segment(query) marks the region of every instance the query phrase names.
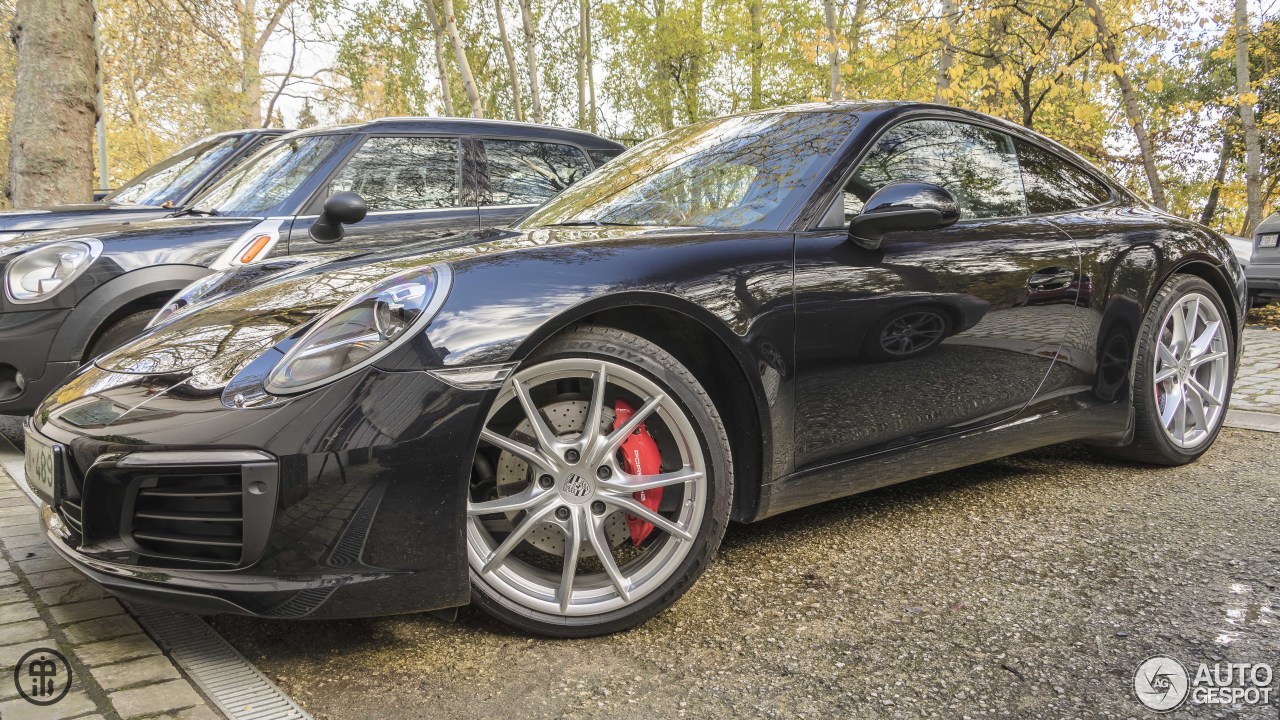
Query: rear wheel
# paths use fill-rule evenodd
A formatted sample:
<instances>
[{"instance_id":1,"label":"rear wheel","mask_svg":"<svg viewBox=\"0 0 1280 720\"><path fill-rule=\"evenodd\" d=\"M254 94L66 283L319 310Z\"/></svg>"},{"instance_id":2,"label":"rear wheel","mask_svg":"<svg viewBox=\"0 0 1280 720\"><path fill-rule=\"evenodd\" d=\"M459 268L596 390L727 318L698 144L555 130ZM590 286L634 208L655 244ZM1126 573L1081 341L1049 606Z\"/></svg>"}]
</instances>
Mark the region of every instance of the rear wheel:
<instances>
[{"instance_id":1,"label":"rear wheel","mask_svg":"<svg viewBox=\"0 0 1280 720\"><path fill-rule=\"evenodd\" d=\"M674 603L703 572L723 536L731 505L732 467L725 429L712 402L697 380L667 352L638 336L610 328L580 327L553 340L508 378L488 413L475 464L468 506L467 541L473 596L478 606L504 622L531 632L566 637L599 635L632 627Z\"/></svg>"},{"instance_id":2,"label":"rear wheel","mask_svg":"<svg viewBox=\"0 0 1280 720\"><path fill-rule=\"evenodd\" d=\"M152 309L131 314L117 320L100 333L91 345L84 358L85 363L121 346L144 331L151 318L156 314L156 310Z\"/></svg>"},{"instance_id":3,"label":"rear wheel","mask_svg":"<svg viewBox=\"0 0 1280 720\"><path fill-rule=\"evenodd\" d=\"M1114 453L1127 459L1157 464L1174 465L1192 462L1209 449L1219 433L1227 410L1233 379L1234 339L1226 309L1217 292L1201 278L1177 274L1166 283L1154 300L1141 329L1134 379L1135 437L1132 444Z\"/></svg>"}]
</instances>

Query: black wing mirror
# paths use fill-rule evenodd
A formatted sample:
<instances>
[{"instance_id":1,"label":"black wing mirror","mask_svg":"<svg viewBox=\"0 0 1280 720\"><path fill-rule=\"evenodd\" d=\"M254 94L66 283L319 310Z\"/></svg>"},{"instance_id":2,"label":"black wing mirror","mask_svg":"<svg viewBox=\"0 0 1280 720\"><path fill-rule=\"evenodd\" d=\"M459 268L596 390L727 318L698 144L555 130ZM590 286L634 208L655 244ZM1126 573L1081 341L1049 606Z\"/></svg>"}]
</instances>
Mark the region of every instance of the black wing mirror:
<instances>
[{"instance_id":1,"label":"black wing mirror","mask_svg":"<svg viewBox=\"0 0 1280 720\"><path fill-rule=\"evenodd\" d=\"M328 244L341 240L344 235L343 225L356 223L364 219L368 210L366 201L357 193L347 191L331 195L324 202L322 212L310 228L309 234L316 242Z\"/></svg>"},{"instance_id":2,"label":"black wing mirror","mask_svg":"<svg viewBox=\"0 0 1280 720\"><path fill-rule=\"evenodd\" d=\"M892 231L937 229L952 225L959 219L960 213L956 199L949 191L935 184L910 182L898 182L880 188L867 201L861 213L853 218L849 227L849 240L858 246L870 250L878 249L884 234Z\"/></svg>"}]
</instances>

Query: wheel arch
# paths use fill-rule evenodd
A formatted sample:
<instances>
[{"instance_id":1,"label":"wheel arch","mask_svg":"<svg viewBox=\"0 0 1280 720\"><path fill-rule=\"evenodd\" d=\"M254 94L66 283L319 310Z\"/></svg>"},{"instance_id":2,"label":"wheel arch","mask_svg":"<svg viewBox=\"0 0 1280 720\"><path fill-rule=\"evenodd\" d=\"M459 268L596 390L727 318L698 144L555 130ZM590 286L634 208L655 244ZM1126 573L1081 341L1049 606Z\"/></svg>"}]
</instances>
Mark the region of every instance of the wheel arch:
<instances>
[{"instance_id":1,"label":"wheel arch","mask_svg":"<svg viewBox=\"0 0 1280 720\"><path fill-rule=\"evenodd\" d=\"M160 265L132 271L109 280L77 303L54 339L50 354L51 358L79 361L95 339L114 321L129 314L147 309L149 303L156 303L157 309L166 300L191 283L210 273L208 267L193 265Z\"/></svg>"},{"instance_id":2,"label":"wheel arch","mask_svg":"<svg viewBox=\"0 0 1280 720\"><path fill-rule=\"evenodd\" d=\"M628 293L606 297L575 307L545 322L523 342L511 358L518 360L527 357L551 338L577 325L592 324L627 331L653 342L671 354L691 371L707 391L720 413L729 437L734 466L734 498L730 519L746 523L758 514L761 488L772 453L773 441L763 390L746 342L716 317L703 308L673 296L657 293Z\"/></svg>"},{"instance_id":3,"label":"wheel arch","mask_svg":"<svg viewBox=\"0 0 1280 720\"><path fill-rule=\"evenodd\" d=\"M1240 299L1229 281L1214 262L1205 258L1193 256L1185 258L1174 264L1153 290L1152 296L1176 274L1187 274L1195 276L1207 282L1215 290L1226 307L1231 323L1232 335L1238 345L1243 328L1243 316L1247 309L1241 305Z\"/></svg>"}]
</instances>

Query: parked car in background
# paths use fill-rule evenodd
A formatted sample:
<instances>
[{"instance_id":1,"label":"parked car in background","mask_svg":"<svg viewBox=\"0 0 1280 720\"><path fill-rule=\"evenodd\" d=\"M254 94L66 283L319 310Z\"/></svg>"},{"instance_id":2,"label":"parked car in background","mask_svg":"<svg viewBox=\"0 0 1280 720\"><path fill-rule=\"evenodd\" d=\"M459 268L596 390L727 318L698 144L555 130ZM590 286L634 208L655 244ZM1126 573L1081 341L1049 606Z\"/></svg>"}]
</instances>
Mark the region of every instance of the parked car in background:
<instances>
[{"instance_id":1,"label":"parked car in background","mask_svg":"<svg viewBox=\"0 0 1280 720\"><path fill-rule=\"evenodd\" d=\"M256 129L220 133L200 140L148 169L98 201L54 206L0 211L0 242L12 240L26 233L92 224L131 222L162 217L182 208L207 187L270 140L289 132L281 129Z\"/></svg>"},{"instance_id":2,"label":"parked car in background","mask_svg":"<svg viewBox=\"0 0 1280 720\"><path fill-rule=\"evenodd\" d=\"M297 256L329 248L342 235L345 253L365 252L513 222L622 151L622 146L586 132L528 124L445 118L397 118L356 125L300 131L272 141L173 216L123 225L99 225L0 241L4 291L0 300L0 413L29 413L50 389L87 360L135 336L179 290L209 274L288 255Z\"/></svg>"},{"instance_id":3,"label":"parked car in background","mask_svg":"<svg viewBox=\"0 0 1280 720\"><path fill-rule=\"evenodd\" d=\"M1247 267L1250 262L1253 252L1254 241L1250 238L1224 233L1223 236L1228 242L1237 258L1240 262L1242 266Z\"/></svg>"},{"instance_id":4,"label":"parked car in background","mask_svg":"<svg viewBox=\"0 0 1280 720\"><path fill-rule=\"evenodd\" d=\"M1245 269L1251 303L1258 304L1280 300L1280 211L1263 220L1255 230L1252 245L1252 255Z\"/></svg>"},{"instance_id":5,"label":"parked car in background","mask_svg":"<svg viewBox=\"0 0 1280 720\"><path fill-rule=\"evenodd\" d=\"M1167 465L1190 463L1212 446L1226 412L1244 319L1244 283L1238 260L1218 233L1155 209L1073 153L1026 128L955 108L916 103L818 103L699 122L646 142L543 205L511 230L478 230L440 242L301 267L174 315L83 369L49 395L25 427L29 481L43 499L46 536L58 553L111 593L197 612L319 619L451 608L471 602L525 632L586 637L630 628L672 605L708 567L730 520L751 522L807 505L1061 441L1086 440L1132 460ZM372 232L368 244L396 236L391 227Z\"/></svg>"}]
</instances>

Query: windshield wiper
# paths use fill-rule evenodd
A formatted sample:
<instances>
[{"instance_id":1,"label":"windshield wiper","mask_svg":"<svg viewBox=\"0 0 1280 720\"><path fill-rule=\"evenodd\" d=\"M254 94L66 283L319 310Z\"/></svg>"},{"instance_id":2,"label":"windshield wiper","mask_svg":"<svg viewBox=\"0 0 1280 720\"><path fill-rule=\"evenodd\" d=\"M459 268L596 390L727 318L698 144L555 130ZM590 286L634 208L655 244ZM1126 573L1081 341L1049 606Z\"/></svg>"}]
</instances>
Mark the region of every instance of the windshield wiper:
<instances>
[{"instance_id":1,"label":"windshield wiper","mask_svg":"<svg viewBox=\"0 0 1280 720\"><path fill-rule=\"evenodd\" d=\"M202 209L195 207L187 207L174 214L175 217L188 216L186 215L209 216L217 216L218 212L212 209L208 210Z\"/></svg>"}]
</instances>

